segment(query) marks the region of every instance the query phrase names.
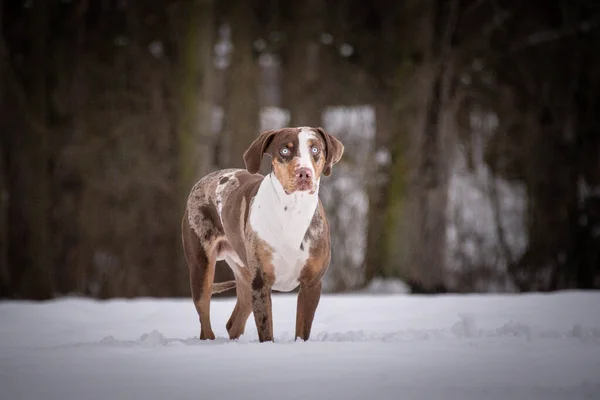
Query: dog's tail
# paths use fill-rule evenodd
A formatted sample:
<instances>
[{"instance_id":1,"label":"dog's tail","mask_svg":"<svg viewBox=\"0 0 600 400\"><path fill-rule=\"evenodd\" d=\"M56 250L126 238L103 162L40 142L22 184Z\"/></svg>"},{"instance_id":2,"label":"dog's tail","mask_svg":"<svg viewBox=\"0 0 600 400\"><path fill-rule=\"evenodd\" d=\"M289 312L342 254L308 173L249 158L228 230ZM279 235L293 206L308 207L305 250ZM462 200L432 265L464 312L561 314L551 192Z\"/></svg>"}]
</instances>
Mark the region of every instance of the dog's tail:
<instances>
[{"instance_id":1,"label":"dog's tail","mask_svg":"<svg viewBox=\"0 0 600 400\"><path fill-rule=\"evenodd\" d=\"M212 294L215 294L223 292L232 289L236 287L236 283L235 279L230 281L215 283L213 283L212 288Z\"/></svg>"}]
</instances>

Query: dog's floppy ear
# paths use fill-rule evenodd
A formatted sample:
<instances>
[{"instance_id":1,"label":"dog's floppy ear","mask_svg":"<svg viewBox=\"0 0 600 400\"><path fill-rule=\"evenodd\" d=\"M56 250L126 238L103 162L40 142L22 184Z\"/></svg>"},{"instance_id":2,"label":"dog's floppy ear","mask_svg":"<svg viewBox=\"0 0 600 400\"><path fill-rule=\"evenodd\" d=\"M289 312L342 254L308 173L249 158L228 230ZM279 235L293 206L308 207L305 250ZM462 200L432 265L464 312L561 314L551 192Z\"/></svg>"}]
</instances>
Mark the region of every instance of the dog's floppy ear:
<instances>
[{"instance_id":1,"label":"dog's floppy ear","mask_svg":"<svg viewBox=\"0 0 600 400\"><path fill-rule=\"evenodd\" d=\"M263 156L268 146L271 142L273 138L278 132L277 130L269 130L263 132L259 135L245 152L243 156L244 161L247 169L249 173L253 174L257 173L260 169Z\"/></svg>"},{"instance_id":2,"label":"dog's floppy ear","mask_svg":"<svg viewBox=\"0 0 600 400\"><path fill-rule=\"evenodd\" d=\"M318 127L316 129L318 133L322 136L325 142L326 146L326 158L325 165L323 171L323 175L328 176L330 175L333 165L340 161L344 151L344 147L342 143L334 137L328 133L322 128Z\"/></svg>"}]
</instances>

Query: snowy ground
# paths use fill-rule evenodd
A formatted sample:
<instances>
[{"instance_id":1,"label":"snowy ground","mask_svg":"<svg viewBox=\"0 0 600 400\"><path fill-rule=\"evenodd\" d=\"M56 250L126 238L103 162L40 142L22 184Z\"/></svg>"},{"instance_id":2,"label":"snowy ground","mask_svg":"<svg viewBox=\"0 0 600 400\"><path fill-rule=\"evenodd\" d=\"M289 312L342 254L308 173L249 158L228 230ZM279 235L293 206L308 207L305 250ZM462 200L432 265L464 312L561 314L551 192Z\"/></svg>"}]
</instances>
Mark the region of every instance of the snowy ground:
<instances>
[{"instance_id":1,"label":"snowy ground","mask_svg":"<svg viewBox=\"0 0 600 400\"><path fill-rule=\"evenodd\" d=\"M24 399L66 400L73 399L371 399L600 399L600 293L565 292L551 295L469 296L424 297L400 295L358 295L324 296L317 312L311 342L293 342L295 298L289 295L274 296L274 307L276 343L260 344L251 318L245 337L233 342L227 340L224 326L233 306L232 301L213 301L212 317L217 341L201 342L193 338L198 332L197 318L190 300L142 300L98 302L82 299L66 299L43 303L21 302L0 302L0 396L3 400Z\"/></svg>"}]
</instances>

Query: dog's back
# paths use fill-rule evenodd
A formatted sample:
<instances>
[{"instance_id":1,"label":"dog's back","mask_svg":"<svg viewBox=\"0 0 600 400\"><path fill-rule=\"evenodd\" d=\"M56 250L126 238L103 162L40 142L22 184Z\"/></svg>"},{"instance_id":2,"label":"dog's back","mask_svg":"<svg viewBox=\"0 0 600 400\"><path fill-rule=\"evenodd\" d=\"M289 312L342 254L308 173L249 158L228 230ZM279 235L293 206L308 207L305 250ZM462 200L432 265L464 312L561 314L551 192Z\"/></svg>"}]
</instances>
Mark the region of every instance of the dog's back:
<instances>
[{"instance_id":1,"label":"dog's back","mask_svg":"<svg viewBox=\"0 0 600 400\"><path fill-rule=\"evenodd\" d=\"M230 245L244 266L246 257L242 238L244 232L240 225L241 220L245 225L250 198L256 193L263 176L259 174L251 174L243 169L226 169L211 173L202 178L191 190L187 203L187 208L189 228L195 233L189 240L196 239L201 243L208 256L214 256L218 260L226 258L219 247L223 247L223 241L231 241ZM244 210L241 205L245 205Z\"/></svg>"}]
</instances>

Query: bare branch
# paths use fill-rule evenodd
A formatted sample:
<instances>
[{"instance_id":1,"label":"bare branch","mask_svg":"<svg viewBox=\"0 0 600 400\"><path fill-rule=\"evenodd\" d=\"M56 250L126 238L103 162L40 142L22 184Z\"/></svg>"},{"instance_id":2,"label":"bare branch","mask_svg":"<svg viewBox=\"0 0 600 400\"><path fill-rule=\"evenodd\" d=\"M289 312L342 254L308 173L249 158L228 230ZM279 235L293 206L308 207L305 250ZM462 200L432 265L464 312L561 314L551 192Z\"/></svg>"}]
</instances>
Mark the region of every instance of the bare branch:
<instances>
[{"instance_id":1,"label":"bare branch","mask_svg":"<svg viewBox=\"0 0 600 400\"><path fill-rule=\"evenodd\" d=\"M7 86L10 85L10 87L17 103L20 107L24 107L26 98L24 89L20 84L16 74L10 62L9 51L1 31L0 34L0 77L5 81Z\"/></svg>"},{"instance_id":2,"label":"bare branch","mask_svg":"<svg viewBox=\"0 0 600 400\"><path fill-rule=\"evenodd\" d=\"M488 37L498 29L502 27L510 18L513 14L511 10L502 10L494 15L490 22L484 26L483 26L482 30L484 35Z\"/></svg>"},{"instance_id":3,"label":"bare branch","mask_svg":"<svg viewBox=\"0 0 600 400\"><path fill-rule=\"evenodd\" d=\"M442 39L442 44L441 53L443 54L449 52L451 47L453 37L456 31L457 23L459 15L460 4L459 0L453 0L451 6L451 7L446 25Z\"/></svg>"},{"instance_id":4,"label":"bare branch","mask_svg":"<svg viewBox=\"0 0 600 400\"><path fill-rule=\"evenodd\" d=\"M464 14L464 15L468 15L475 11L476 10L482 5L489 0L476 0L472 3L465 9Z\"/></svg>"},{"instance_id":5,"label":"bare branch","mask_svg":"<svg viewBox=\"0 0 600 400\"><path fill-rule=\"evenodd\" d=\"M545 30L536 32L529 35L525 38L518 41L515 45L510 48L512 52L521 50L561 39L579 33L592 31L600 26L600 15L593 18L579 23L579 24L561 29L555 30Z\"/></svg>"}]
</instances>

